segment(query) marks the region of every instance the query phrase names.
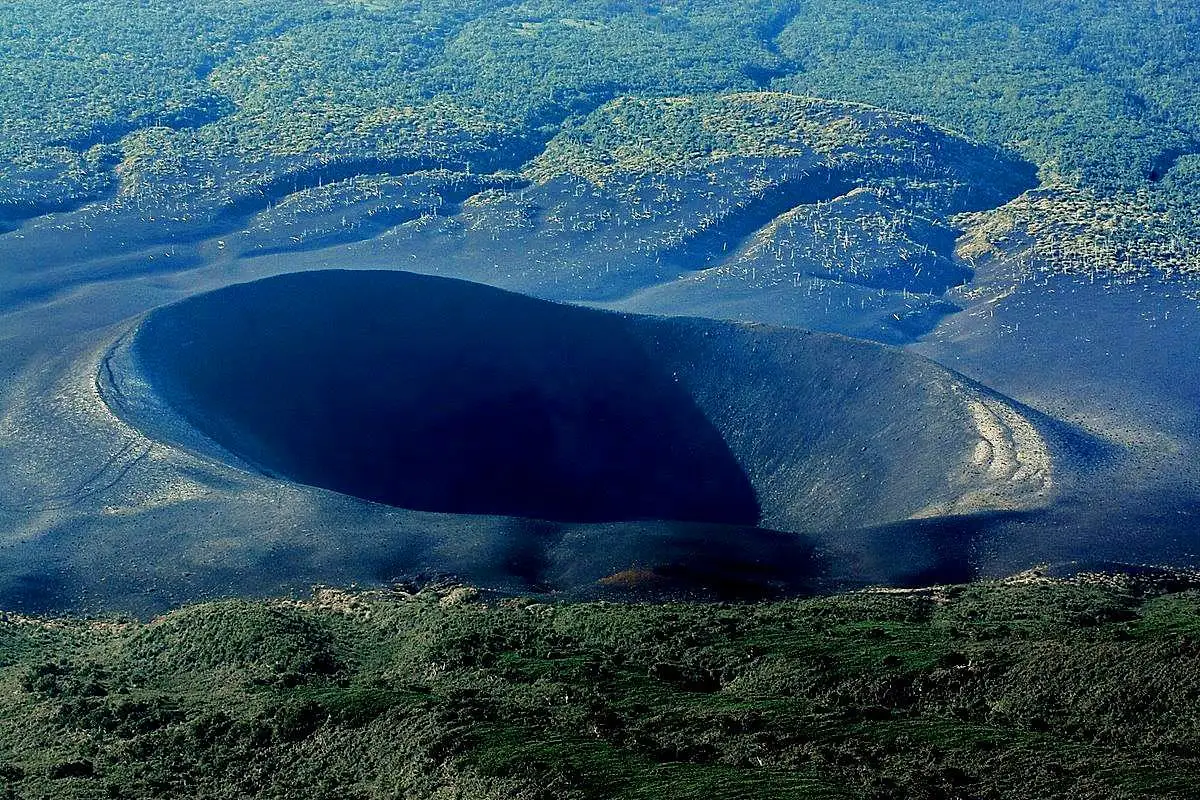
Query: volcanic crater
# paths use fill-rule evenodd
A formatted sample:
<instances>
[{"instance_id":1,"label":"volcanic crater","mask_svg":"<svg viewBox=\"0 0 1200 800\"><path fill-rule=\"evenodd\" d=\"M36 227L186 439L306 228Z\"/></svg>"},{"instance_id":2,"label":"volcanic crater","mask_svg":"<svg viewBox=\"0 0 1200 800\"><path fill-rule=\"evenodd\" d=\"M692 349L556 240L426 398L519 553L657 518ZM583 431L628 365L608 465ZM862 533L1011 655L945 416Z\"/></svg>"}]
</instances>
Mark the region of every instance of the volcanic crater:
<instances>
[{"instance_id":1,"label":"volcanic crater","mask_svg":"<svg viewBox=\"0 0 1200 800\"><path fill-rule=\"evenodd\" d=\"M106 357L99 385L109 405L155 437L283 479L401 508L468 515L498 515L576 523L659 520L765 526L780 530L815 531L901 520L991 492L1013 475L977 462L984 439L993 457L1020 461L1016 438L980 428L978 404L1001 402L936 364L895 349L831 335L707 320L647 317L562 305L459 280L395 271L329 270L288 274L200 294L152 312Z\"/></svg>"}]
</instances>

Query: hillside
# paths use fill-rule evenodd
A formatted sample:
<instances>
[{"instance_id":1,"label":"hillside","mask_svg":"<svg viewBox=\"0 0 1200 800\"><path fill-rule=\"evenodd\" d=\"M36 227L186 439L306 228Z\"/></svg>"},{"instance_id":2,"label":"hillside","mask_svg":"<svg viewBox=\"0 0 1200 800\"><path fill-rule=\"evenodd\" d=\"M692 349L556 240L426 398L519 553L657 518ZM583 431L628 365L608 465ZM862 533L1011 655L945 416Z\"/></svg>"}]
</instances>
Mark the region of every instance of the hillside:
<instances>
[{"instance_id":1,"label":"hillside","mask_svg":"<svg viewBox=\"0 0 1200 800\"><path fill-rule=\"evenodd\" d=\"M322 589L311 600L256 603L232 600L180 609L151 622L58 620L5 616L0 624L0 795L11 798L428 797L517 798L1024 798L1189 799L1200 776L1197 748L1200 596L1187 578L1148 575L1138 579L1092 575L1054 581L1031 574L1010 581L753 605L621 605L496 601L462 586L359 594Z\"/></svg>"}]
</instances>

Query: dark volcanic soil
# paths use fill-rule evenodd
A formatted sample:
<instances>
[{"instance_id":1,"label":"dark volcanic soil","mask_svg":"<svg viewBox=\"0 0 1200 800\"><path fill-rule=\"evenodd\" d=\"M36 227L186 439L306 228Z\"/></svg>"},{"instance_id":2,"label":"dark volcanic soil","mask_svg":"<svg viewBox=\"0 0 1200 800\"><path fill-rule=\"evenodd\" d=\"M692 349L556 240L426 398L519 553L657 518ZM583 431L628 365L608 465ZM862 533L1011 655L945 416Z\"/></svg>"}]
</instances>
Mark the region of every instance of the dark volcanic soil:
<instances>
[{"instance_id":1,"label":"dark volcanic soil","mask_svg":"<svg viewBox=\"0 0 1200 800\"><path fill-rule=\"evenodd\" d=\"M156 398L140 422L155 431L165 407L187 423L175 427L177 443L203 451L205 438L266 474L402 508L458 514L488 514L571 522L602 522L646 519L753 525L764 519L773 527L796 531L892 522L975 489L964 472L980 434L968 405L976 390L932 363L880 346L825 335L707 321L620 315L542 301L476 284L399 272L325 271L281 276L201 294L148 315L127 347L107 360L103 374L112 406L137 421L127 386Z\"/></svg>"},{"instance_id":2,"label":"dark volcanic soil","mask_svg":"<svg viewBox=\"0 0 1200 800\"><path fill-rule=\"evenodd\" d=\"M648 518L755 524L760 514L751 484L720 435L658 355L631 333L625 318L543 302L466 283L400 273L330 271L287 276L201 295L149 316L135 340L135 354L151 382L171 406L219 444L271 474L390 505L421 510L595 522Z\"/></svg>"}]
</instances>

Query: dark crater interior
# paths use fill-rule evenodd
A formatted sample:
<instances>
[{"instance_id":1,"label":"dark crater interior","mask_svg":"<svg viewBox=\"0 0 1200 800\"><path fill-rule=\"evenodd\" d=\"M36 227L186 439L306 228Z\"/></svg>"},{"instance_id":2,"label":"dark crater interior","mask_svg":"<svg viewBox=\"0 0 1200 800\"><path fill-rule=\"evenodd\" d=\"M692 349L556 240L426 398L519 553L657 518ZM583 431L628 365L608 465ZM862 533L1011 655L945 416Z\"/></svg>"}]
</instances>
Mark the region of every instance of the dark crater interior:
<instances>
[{"instance_id":1,"label":"dark crater interior","mask_svg":"<svg viewBox=\"0 0 1200 800\"><path fill-rule=\"evenodd\" d=\"M397 271L305 271L227 287L159 308L109 351L98 375L99 390L115 411L156 439L276 477L404 509L589 524L656 520L815 534L905 520L933 504L949 503L965 491L964 466L980 436L962 398L974 390L945 368L903 351L836 336L767 326L613 313L540 300L479 284Z\"/></svg>"},{"instance_id":2,"label":"dark crater interior","mask_svg":"<svg viewBox=\"0 0 1200 800\"><path fill-rule=\"evenodd\" d=\"M134 356L161 399L211 440L269 474L390 505L439 512L506 515L573 522L650 519L756 524L761 514L755 490L724 439L668 365L631 331L626 317L544 302L473 284L399 272L322 271L287 275L202 294L149 315L134 340Z\"/></svg>"}]
</instances>

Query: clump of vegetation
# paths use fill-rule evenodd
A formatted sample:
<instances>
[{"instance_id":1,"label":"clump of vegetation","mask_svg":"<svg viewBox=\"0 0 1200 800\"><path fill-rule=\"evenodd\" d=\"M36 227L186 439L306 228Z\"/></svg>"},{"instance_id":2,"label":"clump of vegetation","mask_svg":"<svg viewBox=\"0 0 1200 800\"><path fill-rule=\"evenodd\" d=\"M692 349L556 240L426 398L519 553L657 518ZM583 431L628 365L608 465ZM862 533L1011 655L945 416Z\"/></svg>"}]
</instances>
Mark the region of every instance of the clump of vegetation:
<instances>
[{"instance_id":1,"label":"clump of vegetation","mask_svg":"<svg viewBox=\"0 0 1200 800\"><path fill-rule=\"evenodd\" d=\"M1200 276L1200 237L1190 235L1171 219L1150 191L1104 193L1060 184L1032 190L995 210L957 216L954 222L966 232L958 246L958 254L972 265L1000 255L1019 272L1020 280L1039 280L1063 274L1116 283L1133 283L1150 278L1158 280L1181 280L1192 285Z\"/></svg>"},{"instance_id":2,"label":"clump of vegetation","mask_svg":"<svg viewBox=\"0 0 1200 800\"><path fill-rule=\"evenodd\" d=\"M1200 592L1189 578L1104 576L1051 580L1030 574L1006 581L745 605L557 603L485 598L466 586L358 593L322 589L310 601L234 601L191 606L149 623L3 618L0 622L0 791L6 797L334 797L459 796L509 798L592 797L1187 798L1200 775Z\"/></svg>"},{"instance_id":3,"label":"clump of vegetation","mask_svg":"<svg viewBox=\"0 0 1200 800\"><path fill-rule=\"evenodd\" d=\"M626 96L606 104L585 118L570 125L549 142L544 152L526 166L523 174L540 184L568 175L602 187L612 183L631 196L646 183L666 184L688 176L707 175L715 182L719 168L733 162L765 182L766 164L785 162L793 167L789 179L801 178L809 172L842 170L861 178L873 178L908 194L908 200L941 194L932 204L944 204L946 196L966 195L965 184L986 173L992 185L975 187L980 199L997 189L1002 195L1009 187L1002 184L1030 185L1017 162L992 149L979 147L919 118L851 103L833 102L776 92L746 92L719 95L685 96L650 99ZM1000 165L1017 174L1001 177Z\"/></svg>"},{"instance_id":4,"label":"clump of vegetation","mask_svg":"<svg viewBox=\"0 0 1200 800\"><path fill-rule=\"evenodd\" d=\"M787 158L808 153L829 156L867 145L871 138L860 110L843 104L784 94L762 92L712 96L649 99L626 97L616 99L558 135L524 173L541 183L562 175L576 175L602 186L615 177L625 180L654 176L682 175L698 168L734 158Z\"/></svg>"}]
</instances>

